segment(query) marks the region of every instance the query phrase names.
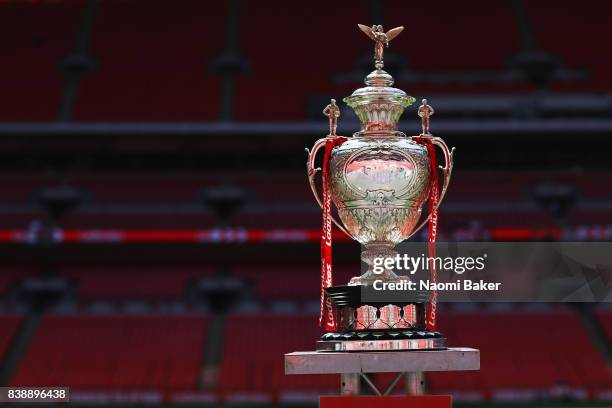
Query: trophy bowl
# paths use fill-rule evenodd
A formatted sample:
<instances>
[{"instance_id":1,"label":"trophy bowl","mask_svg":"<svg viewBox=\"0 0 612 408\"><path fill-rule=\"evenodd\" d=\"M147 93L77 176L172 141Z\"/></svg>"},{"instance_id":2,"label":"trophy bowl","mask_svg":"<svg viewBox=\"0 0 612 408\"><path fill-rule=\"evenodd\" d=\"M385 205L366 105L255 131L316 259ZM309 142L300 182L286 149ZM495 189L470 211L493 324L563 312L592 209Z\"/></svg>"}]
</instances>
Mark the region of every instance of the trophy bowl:
<instances>
[{"instance_id":1,"label":"trophy bowl","mask_svg":"<svg viewBox=\"0 0 612 408\"><path fill-rule=\"evenodd\" d=\"M423 205L428 197L430 186L429 160L426 149L409 139L401 132L374 133L368 132L360 133L332 150L329 161L331 194L333 201L337 208L340 221L350 236L364 246L366 250L362 254L363 261L369 265L375 257L394 256L393 249L395 245L409 238L412 234L421 216ZM390 270L385 272L390 279L395 274ZM366 273L361 279L366 279L372 275ZM356 278L351 284L358 284L360 280Z\"/></svg>"}]
</instances>

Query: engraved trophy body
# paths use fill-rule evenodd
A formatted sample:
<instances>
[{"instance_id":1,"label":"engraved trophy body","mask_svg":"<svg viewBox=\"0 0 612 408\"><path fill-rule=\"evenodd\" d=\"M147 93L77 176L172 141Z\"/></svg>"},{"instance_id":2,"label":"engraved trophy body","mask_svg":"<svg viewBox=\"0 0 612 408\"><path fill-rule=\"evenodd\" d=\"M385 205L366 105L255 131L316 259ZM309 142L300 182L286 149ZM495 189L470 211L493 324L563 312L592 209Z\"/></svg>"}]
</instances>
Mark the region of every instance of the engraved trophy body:
<instances>
[{"instance_id":1,"label":"engraved trophy body","mask_svg":"<svg viewBox=\"0 0 612 408\"><path fill-rule=\"evenodd\" d=\"M321 277L325 292L322 296L322 308L327 306L334 321L317 345L319 350L342 351L374 350L437 349L445 347L445 339L427 324L427 311L433 307L430 293L422 293L416 301L401 303L361 303L360 294L361 286L372 285L375 279L390 282L407 279L386 268L381 274L373 274L372 265L376 257L395 257L394 247L420 230L431 218L445 194L452 170L452 152L441 139L429 134L429 118L434 112L424 99L419 111L424 126L421 135L409 137L397 129L397 123L405 108L414 103L415 99L393 85L394 80L383 68L383 47L404 28L399 27L384 33L381 26L366 27L360 24L359 28L375 41L375 70L365 78L366 86L355 91L343 101L355 111L361 123L361 129L349 138L335 136L339 111L334 101L323 111L330 119L330 131L328 136L316 142L308 158L309 181L316 199L324 210L324 225L327 210L329 228L332 221L345 233L363 245L362 261L369 266L363 275L353 277L346 286L331 286L331 278ZM319 198L314 176L320 169L315 167L315 158L321 147L326 149L323 167L323 198ZM440 191L438 195L436 161L433 146L441 148L444 158ZM422 216L423 208L434 191L436 200L429 202L429 216ZM328 195L337 209L339 220L332 218Z\"/></svg>"}]
</instances>

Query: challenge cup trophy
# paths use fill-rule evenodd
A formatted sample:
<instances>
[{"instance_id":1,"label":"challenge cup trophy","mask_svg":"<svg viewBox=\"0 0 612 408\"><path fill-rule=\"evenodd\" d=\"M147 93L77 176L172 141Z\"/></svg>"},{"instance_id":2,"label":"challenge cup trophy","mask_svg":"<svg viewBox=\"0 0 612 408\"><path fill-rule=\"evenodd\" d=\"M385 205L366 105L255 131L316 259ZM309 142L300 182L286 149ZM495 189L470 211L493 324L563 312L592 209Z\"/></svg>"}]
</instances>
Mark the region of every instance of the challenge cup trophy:
<instances>
[{"instance_id":1,"label":"challenge cup trophy","mask_svg":"<svg viewBox=\"0 0 612 408\"><path fill-rule=\"evenodd\" d=\"M321 310L320 323L327 331L316 345L318 351L346 351L442 349L446 347L445 338L436 330L436 293L416 292L409 302L364 302L361 298L361 287L372 286L374 281L399 282L408 278L396 275L393 269L385 268L382 273L373 273L373 259L395 257L397 253L394 248L399 242L409 239L429 222L429 256L435 255L435 245L438 207L444 196L451 176L453 155L441 138L435 137L429 132L429 121L434 112L425 99L417 112L422 121L422 133L417 136L408 136L397 129L397 123L405 108L414 103L415 99L393 85L394 79L384 69L383 52L388 43L402 31L404 27L397 27L385 33L380 25L370 27L359 25L360 29L375 42L375 68L365 79L365 87L358 89L342 100L356 112L362 129L349 138L335 135L340 111L334 100L323 110L330 122L329 134L315 143L309 154L307 165L309 182L316 199L323 210L321 277ZM341 230L364 246L361 259L369 268L360 276L353 277L347 285L333 286L331 258L332 222ZM435 146L441 148L444 159L444 166L437 167ZM322 147L325 151L321 168L315 167L315 158ZM320 172L322 176L322 193L320 197L314 176ZM332 202L336 206L339 220L332 216ZM423 207L428 200L428 214L422 217ZM442 181L438 183L438 170L441 170ZM435 282L435 269L431 268L432 278Z\"/></svg>"}]
</instances>

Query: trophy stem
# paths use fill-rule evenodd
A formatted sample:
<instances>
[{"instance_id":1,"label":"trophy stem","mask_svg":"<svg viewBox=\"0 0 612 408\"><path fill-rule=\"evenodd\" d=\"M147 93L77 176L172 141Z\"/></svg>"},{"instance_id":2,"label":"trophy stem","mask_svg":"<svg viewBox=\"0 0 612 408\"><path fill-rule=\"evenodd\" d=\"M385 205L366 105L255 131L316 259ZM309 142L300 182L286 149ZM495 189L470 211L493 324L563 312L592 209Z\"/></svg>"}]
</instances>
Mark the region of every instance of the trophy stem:
<instances>
[{"instance_id":1,"label":"trophy stem","mask_svg":"<svg viewBox=\"0 0 612 408\"><path fill-rule=\"evenodd\" d=\"M375 280L381 280L388 282L399 281L403 277L396 275L393 269L385 267L384 260L388 258L394 258L398 256L398 252L394 250L394 244L390 242L374 242L367 245L361 254L361 258L362 262L368 265L367 271L360 276L354 277L350 280L349 285L372 285Z\"/></svg>"}]
</instances>

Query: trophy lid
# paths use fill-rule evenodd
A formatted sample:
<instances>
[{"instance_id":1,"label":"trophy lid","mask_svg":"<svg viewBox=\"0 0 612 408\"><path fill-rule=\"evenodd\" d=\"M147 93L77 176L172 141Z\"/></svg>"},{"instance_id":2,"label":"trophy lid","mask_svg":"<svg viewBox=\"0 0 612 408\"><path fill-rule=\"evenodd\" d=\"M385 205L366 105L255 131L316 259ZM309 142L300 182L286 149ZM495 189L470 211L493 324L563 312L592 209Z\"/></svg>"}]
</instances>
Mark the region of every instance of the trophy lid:
<instances>
[{"instance_id":1,"label":"trophy lid","mask_svg":"<svg viewBox=\"0 0 612 408\"><path fill-rule=\"evenodd\" d=\"M377 131L396 130L398 121L405 108L409 106L415 102L415 98L406 94L403 90L393 87L394 79L390 74L383 70L384 64L382 59L384 46L388 46L389 41L399 34L404 27L397 27L385 33L381 25L375 25L371 27L359 25L360 29L375 41L375 69L365 79L366 87L355 90L352 95L343 99L356 113L361 123L361 131Z\"/></svg>"}]
</instances>

